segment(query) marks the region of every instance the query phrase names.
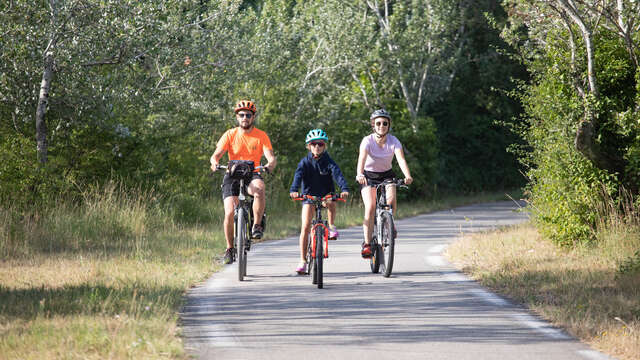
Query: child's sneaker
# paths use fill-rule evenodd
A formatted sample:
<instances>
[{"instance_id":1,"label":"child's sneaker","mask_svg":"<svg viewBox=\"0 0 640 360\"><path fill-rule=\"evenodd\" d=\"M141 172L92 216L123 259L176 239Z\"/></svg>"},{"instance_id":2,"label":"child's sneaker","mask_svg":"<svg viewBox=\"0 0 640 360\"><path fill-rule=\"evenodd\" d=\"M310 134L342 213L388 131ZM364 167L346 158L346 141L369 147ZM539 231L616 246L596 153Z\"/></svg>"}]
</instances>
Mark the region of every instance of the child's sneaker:
<instances>
[{"instance_id":1,"label":"child's sneaker","mask_svg":"<svg viewBox=\"0 0 640 360\"><path fill-rule=\"evenodd\" d=\"M299 275L306 275L308 274L307 269L307 263L303 261L301 261L296 269L296 271L298 274Z\"/></svg>"},{"instance_id":2,"label":"child's sneaker","mask_svg":"<svg viewBox=\"0 0 640 360\"><path fill-rule=\"evenodd\" d=\"M337 239L339 235L338 231L336 227L337 226L329 226L329 240L337 240Z\"/></svg>"}]
</instances>

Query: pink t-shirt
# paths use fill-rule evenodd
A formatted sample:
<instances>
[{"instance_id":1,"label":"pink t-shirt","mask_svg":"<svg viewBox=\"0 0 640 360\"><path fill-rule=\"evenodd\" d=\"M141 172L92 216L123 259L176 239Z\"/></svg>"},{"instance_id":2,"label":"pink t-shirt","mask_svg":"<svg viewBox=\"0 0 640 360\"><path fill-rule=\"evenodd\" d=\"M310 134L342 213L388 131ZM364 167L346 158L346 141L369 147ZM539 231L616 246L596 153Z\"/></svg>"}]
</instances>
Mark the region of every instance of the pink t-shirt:
<instances>
[{"instance_id":1,"label":"pink t-shirt","mask_svg":"<svg viewBox=\"0 0 640 360\"><path fill-rule=\"evenodd\" d=\"M364 171L381 172L391 170L393 157L396 149L402 149L402 146L399 140L394 136L390 134L387 134L385 144L381 147L376 143L374 133L364 137L360 145L360 149L361 153L365 148L369 155L365 158Z\"/></svg>"}]
</instances>

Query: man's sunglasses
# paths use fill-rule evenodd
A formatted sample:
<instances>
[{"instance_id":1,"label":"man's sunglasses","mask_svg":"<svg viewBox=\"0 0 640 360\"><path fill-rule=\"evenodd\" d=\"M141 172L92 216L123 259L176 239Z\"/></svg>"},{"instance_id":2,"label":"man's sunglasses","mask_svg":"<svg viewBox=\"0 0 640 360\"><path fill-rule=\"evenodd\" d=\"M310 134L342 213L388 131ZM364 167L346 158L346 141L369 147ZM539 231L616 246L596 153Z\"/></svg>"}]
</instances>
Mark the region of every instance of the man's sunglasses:
<instances>
[{"instance_id":1,"label":"man's sunglasses","mask_svg":"<svg viewBox=\"0 0 640 360\"><path fill-rule=\"evenodd\" d=\"M237 116L241 117L239 118L243 118L247 117L245 118L250 119L253 117L253 114L249 113L238 113Z\"/></svg>"},{"instance_id":2,"label":"man's sunglasses","mask_svg":"<svg viewBox=\"0 0 640 360\"><path fill-rule=\"evenodd\" d=\"M386 121L383 121L379 122L375 122L375 126L388 126L388 122Z\"/></svg>"},{"instance_id":3,"label":"man's sunglasses","mask_svg":"<svg viewBox=\"0 0 640 360\"><path fill-rule=\"evenodd\" d=\"M310 142L311 147L312 146L317 146L322 147L326 144L323 142Z\"/></svg>"}]
</instances>

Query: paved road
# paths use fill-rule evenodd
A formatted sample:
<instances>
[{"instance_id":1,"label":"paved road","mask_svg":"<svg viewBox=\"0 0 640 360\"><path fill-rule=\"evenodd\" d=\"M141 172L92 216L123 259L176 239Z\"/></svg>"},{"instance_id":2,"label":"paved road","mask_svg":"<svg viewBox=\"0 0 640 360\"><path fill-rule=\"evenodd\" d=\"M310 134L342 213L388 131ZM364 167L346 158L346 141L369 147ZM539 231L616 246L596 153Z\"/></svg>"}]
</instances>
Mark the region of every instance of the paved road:
<instances>
[{"instance_id":1,"label":"paved road","mask_svg":"<svg viewBox=\"0 0 640 360\"><path fill-rule=\"evenodd\" d=\"M514 211L519 206L512 201L462 207L397 221L399 234L393 275L389 279L370 272L368 262L360 258L361 228L357 227L342 230L340 239L329 243L330 258L325 263L324 289L317 289L308 278L295 275L294 269L298 260L297 237L257 244L249 254L248 277L244 282L237 282L237 264L228 266L205 283L189 292L182 316L186 348L189 354L201 359L297 359L458 359L509 359L609 359L535 317L524 309L489 292L457 271L440 255L446 246L462 233L489 229L525 221L526 213Z\"/></svg>"}]
</instances>

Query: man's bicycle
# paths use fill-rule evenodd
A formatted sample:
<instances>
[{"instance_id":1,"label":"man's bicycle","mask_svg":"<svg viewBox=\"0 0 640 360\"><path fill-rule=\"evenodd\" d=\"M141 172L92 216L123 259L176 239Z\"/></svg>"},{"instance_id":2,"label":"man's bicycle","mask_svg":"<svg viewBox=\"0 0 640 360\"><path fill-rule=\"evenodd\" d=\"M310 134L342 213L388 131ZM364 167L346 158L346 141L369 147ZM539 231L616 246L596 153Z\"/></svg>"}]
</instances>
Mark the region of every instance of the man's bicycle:
<instances>
[{"instance_id":1,"label":"man's bicycle","mask_svg":"<svg viewBox=\"0 0 640 360\"><path fill-rule=\"evenodd\" d=\"M239 182L239 188L240 190L238 198L239 202L234 211L234 246L235 252L233 261L237 261L238 265L238 280L243 281L247 273L247 256L251 246L251 227L254 222L253 207L253 197L247 193L247 188L248 184L244 181L249 180L254 170L262 172L268 169L264 166L260 166L254 167L253 161L232 160L227 166L223 165L218 165L217 169L226 169L232 179ZM262 220L264 226L265 215Z\"/></svg>"},{"instance_id":2,"label":"man's bicycle","mask_svg":"<svg viewBox=\"0 0 640 360\"><path fill-rule=\"evenodd\" d=\"M334 194L328 194L323 197L309 195L305 195L292 199L300 201L308 199L312 201L312 203L315 207L315 217L312 221L312 226L309 234L309 238L307 245L306 261L309 267L308 272L311 276L312 280L312 284L316 284L318 288L323 288L323 260L328 257L328 245L329 233L328 222L322 218L322 209L326 201L340 201L344 202L347 201Z\"/></svg>"},{"instance_id":3,"label":"man's bicycle","mask_svg":"<svg viewBox=\"0 0 640 360\"><path fill-rule=\"evenodd\" d=\"M389 179L375 186L376 188L376 213L374 219L374 230L371 242L372 256L370 259L370 265L372 273L379 273L382 267L383 276L388 277L391 275L393 267L396 234L395 227L391 205L387 204L386 195L386 186L390 185L407 188L403 179Z\"/></svg>"}]
</instances>

